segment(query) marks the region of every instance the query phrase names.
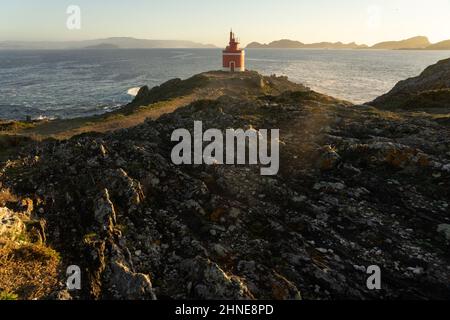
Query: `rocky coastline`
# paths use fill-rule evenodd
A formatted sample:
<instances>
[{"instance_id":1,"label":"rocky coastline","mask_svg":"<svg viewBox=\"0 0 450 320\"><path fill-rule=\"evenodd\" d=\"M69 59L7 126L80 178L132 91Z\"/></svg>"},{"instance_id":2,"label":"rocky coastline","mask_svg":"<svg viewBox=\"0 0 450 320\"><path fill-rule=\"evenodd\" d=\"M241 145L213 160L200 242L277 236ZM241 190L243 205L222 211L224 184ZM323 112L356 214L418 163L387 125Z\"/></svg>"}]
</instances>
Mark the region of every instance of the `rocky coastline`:
<instances>
[{"instance_id":1,"label":"rocky coastline","mask_svg":"<svg viewBox=\"0 0 450 320\"><path fill-rule=\"evenodd\" d=\"M447 93L450 88L450 66L445 60L430 68L417 78L400 84L391 93L365 105L357 105L318 93L282 77L266 77L254 72L236 73L208 72L186 80L175 79L155 88L142 87L134 102L115 113L94 119L60 122L2 123L0 166L0 298L20 299L277 299L281 300L380 299L450 299L450 255L450 111ZM192 130L196 119L213 128L273 128L280 129L280 173L272 177L261 176L256 166L175 166L170 159L170 135L177 127ZM68 291L65 284L66 268L78 264L84 275L81 290ZM378 265L383 273L383 290L373 291L367 289L367 267ZM408 107L417 101L428 101L412 109Z\"/></svg>"}]
</instances>

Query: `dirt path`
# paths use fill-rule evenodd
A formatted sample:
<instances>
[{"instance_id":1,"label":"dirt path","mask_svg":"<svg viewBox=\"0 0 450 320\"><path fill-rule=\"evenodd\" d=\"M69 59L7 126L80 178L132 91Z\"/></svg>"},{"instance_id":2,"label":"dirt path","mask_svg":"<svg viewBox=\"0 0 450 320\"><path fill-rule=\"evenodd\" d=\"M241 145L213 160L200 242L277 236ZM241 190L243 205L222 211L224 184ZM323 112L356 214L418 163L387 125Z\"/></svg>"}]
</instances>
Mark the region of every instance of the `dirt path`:
<instances>
[{"instance_id":1,"label":"dirt path","mask_svg":"<svg viewBox=\"0 0 450 320\"><path fill-rule=\"evenodd\" d=\"M67 139L73 136L89 132L97 132L101 133L121 129L133 127L142 123L147 119L157 119L163 115L171 112L192 102L197 99L195 95L190 95L168 101L156 103L156 104L138 108L130 114L125 114L120 112L107 114L102 116L98 116L82 118L44 122L33 127L20 130L16 132L17 134L39 138L46 138L50 137L58 139Z\"/></svg>"}]
</instances>

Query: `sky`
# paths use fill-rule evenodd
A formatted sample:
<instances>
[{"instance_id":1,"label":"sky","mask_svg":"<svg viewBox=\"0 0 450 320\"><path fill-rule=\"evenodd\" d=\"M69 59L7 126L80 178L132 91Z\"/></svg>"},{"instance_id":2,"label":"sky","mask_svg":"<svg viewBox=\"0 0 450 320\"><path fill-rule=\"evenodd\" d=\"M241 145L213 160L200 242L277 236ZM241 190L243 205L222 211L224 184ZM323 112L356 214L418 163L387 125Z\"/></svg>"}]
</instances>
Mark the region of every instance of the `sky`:
<instances>
[{"instance_id":1,"label":"sky","mask_svg":"<svg viewBox=\"0 0 450 320\"><path fill-rule=\"evenodd\" d=\"M324 41L334 41L365 43L371 45L380 41L397 40L419 35L428 36L432 42L450 39L450 0L273 0L100 0L0 0L0 40L41 41L84 40L120 36L127 36L146 39L187 40L224 46L231 26L244 45L254 41L265 43L281 39L291 39L308 43ZM67 20L72 16L66 12L70 4L80 7L80 29L68 29Z\"/></svg>"}]
</instances>

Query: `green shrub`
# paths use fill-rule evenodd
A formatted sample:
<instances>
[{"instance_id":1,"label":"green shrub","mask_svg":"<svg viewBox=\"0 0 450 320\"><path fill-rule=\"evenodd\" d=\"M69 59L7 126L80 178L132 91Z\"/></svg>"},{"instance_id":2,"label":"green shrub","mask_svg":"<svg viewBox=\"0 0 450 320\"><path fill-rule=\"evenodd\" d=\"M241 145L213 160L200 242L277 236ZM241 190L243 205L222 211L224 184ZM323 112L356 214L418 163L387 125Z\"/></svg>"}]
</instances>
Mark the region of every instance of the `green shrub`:
<instances>
[{"instance_id":1,"label":"green shrub","mask_svg":"<svg viewBox=\"0 0 450 320\"><path fill-rule=\"evenodd\" d=\"M1 292L0 293L0 300L4 300L2 301L9 300L18 300L18 296L15 294L3 291Z\"/></svg>"}]
</instances>

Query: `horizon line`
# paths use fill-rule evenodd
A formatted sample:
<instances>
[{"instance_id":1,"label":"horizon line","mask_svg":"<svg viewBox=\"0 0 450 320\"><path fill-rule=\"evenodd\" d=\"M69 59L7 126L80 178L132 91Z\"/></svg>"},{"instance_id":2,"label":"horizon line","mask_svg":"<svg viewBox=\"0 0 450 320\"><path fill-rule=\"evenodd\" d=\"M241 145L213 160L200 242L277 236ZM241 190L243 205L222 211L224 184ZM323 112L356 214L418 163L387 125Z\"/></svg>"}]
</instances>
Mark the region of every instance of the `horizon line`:
<instances>
[{"instance_id":1,"label":"horizon line","mask_svg":"<svg viewBox=\"0 0 450 320\"><path fill-rule=\"evenodd\" d=\"M226 46L226 39L223 45L219 45L214 43L210 43L193 40L181 39L148 38L139 37L133 36L104 36L102 37L82 39L76 39L72 40L68 39L63 40L59 39L47 40L0 40L0 43L16 42L27 43L61 43L70 42L75 43L80 42L93 41L117 39L130 39L146 41L164 41L185 42L189 42L200 45L205 46L212 46L216 48L221 48ZM281 41L286 41L299 42L306 45L324 43L328 43L335 44L339 43L346 44L355 44L361 46L367 45L369 48L377 44L387 42L391 42L402 41L411 39L421 37L427 38L432 45L438 43L445 41L450 41L450 38L435 42L431 42L429 36L423 35L417 35L409 37L400 39L385 40L371 44L362 42L354 41L350 41L348 42L340 40L335 41L331 40L324 40L312 42L304 42L300 40L291 39L287 38L282 38L265 42L255 41L250 41L244 46L244 48L253 43L258 43L262 45L268 45L274 42Z\"/></svg>"}]
</instances>

